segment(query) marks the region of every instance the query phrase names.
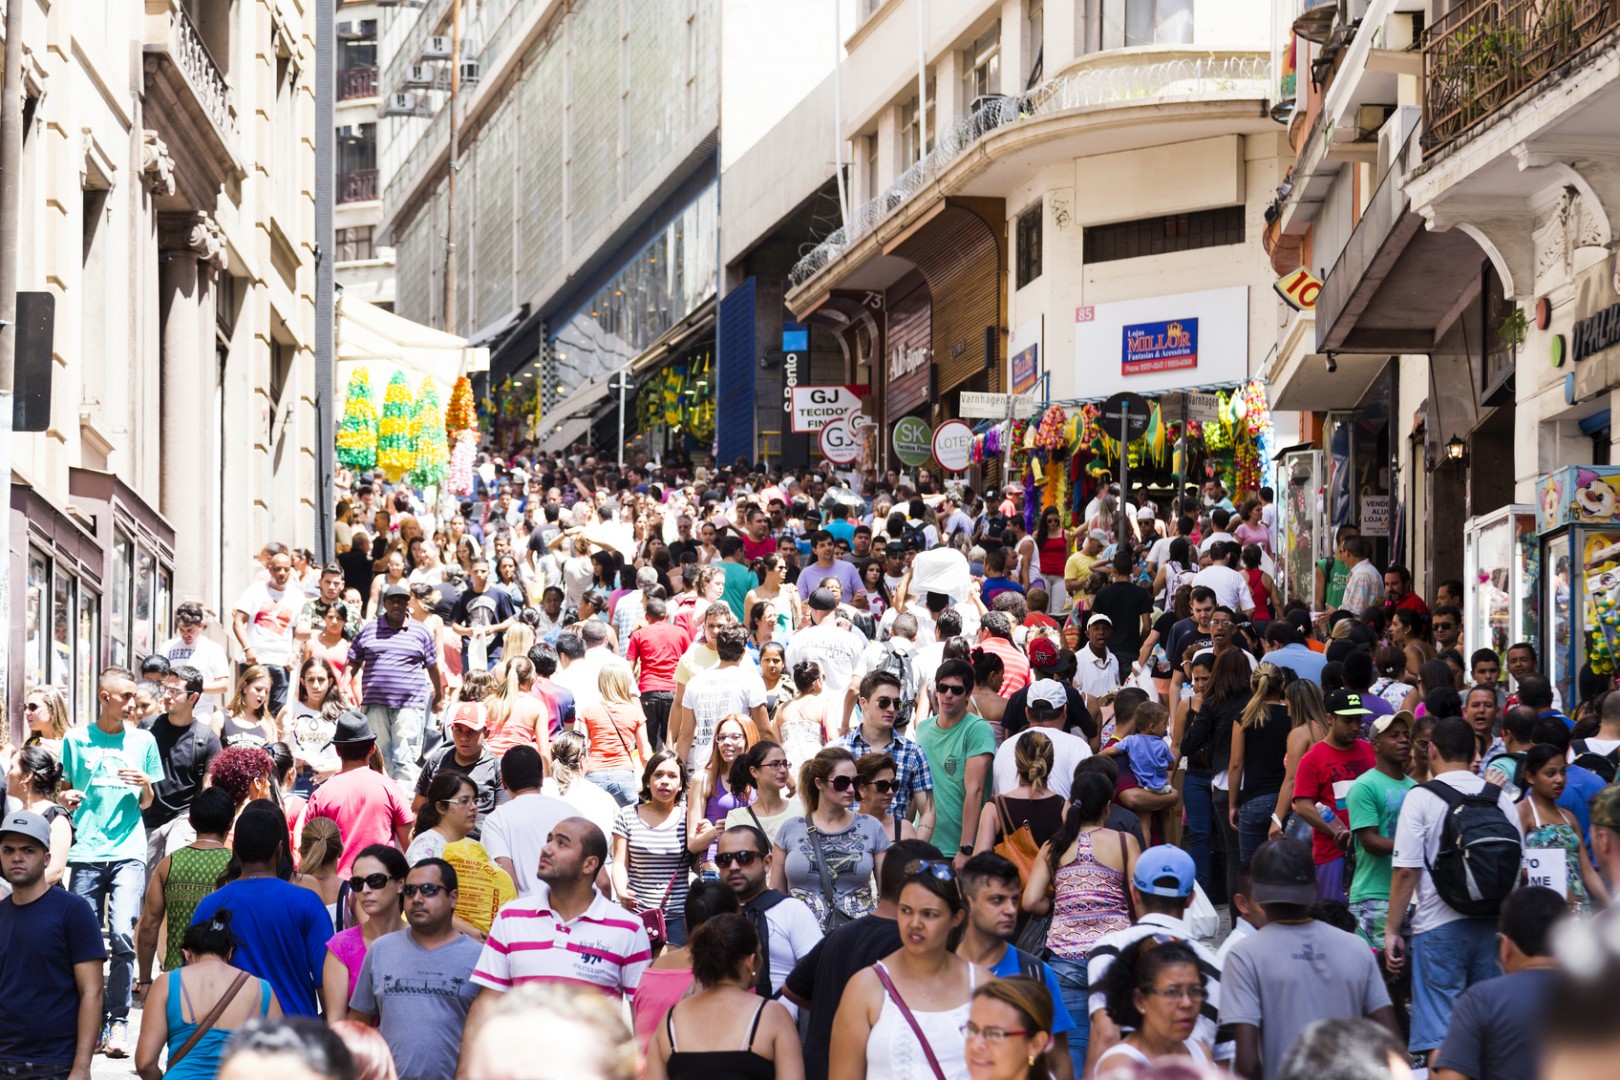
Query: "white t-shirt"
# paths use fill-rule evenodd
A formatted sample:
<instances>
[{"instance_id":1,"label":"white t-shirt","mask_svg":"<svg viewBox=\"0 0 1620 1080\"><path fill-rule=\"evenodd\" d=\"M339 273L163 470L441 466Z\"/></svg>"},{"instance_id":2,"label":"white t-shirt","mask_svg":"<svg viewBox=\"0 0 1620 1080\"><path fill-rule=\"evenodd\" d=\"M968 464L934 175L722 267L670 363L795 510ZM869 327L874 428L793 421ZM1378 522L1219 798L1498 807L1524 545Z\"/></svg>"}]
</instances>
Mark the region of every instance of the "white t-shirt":
<instances>
[{"instance_id":1,"label":"white t-shirt","mask_svg":"<svg viewBox=\"0 0 1620 1080\"><path fill-rule=\"evenodd\" d=\"M601 701L600 674L604 667L617 658L613 650L605 644L600 646L588 648L583 656L557 672L552 678L555 682L572 692L575 698L576 716L588 707Z\"/></svg>"},{"instance_id":2,"label":"white t-shirt","mask_svg":"<svg viewBox=\"0 0 1620 1080\"><path fill-rule=\"evenodd\" d=\"M1252 612L1255 606L1247 579L1237 571L1224 564L1215 564L1198 571L1192 578L1193 587L1206 586L1216 592L1217 604L1228 607L1235 612Z\"/></svg>"},{"instance_id":3,"label":"white t-shirt","mask_svg":"<svg viewBox=\"0 0 1620 1080\"><path fill-rule=\"evenodd\" d=\"M1465 917L1445 903L1437 893L1427 868L1438 856L1444 819L1448 810L1446 802L1420 786L1409 791L1402 804L1394 838L1393 867L1419 868L1420 878L1415 894L1416 908L1412 922L1412 933L1419 934ZM1478 793L1485 787L1485 779L1464 770L1454 770L1439 775L1434 778L1465 794ZM1523 830L1512 797L1504 790L1499 798L1499 806L1523 838Z\"/></svg>"},{"instance_id":4,"label":"white t-shirt","mask_svg":"<svg viewBox=\"0 0 1620 1080\"><path fill-rule=\"evenodd\" d=\"M541 790L543 795L567 804L571 809L568 816L578 816L590 821L601 829L611 848L614 824L621 809L614 796L581 774L572 781L566 793L560 791L556 779L549 776L543 781ZM528 890L518 885L519 895L526 895Z\"/></svg>"},{"instance_id":5,"label":"white t-shirt","mask_svg":"<svg viewBox=\"0 0 1620 1080\"><path fill-rule=\"evenodd\" d=\"M765 703L766 691L762 678L755 672L739 665L713 667L694 675L685 687L682 702L694 714L694 734L687 762L689 769L695 770L708 766L715 728L726 716L738 713L746 714Z\"/></svg>"},{"instance_id":6,"label":"white t-shirt","mask_svg":"<svg viewBox=\"0 0 1620 1080\"><path fill-rule=\"evenodd\" d=\"M765 913L768 928L770 973L773 991L779 992L797 962L811 951L823 936L820 924L811 910L802 900L791 897L780 901ZM789 1002L783 1002L796 1015L798 1010Z\"/></svg>"},{"instance_id":7,"label":"white t-shirt","mask_svg":"<svg viewBox=\"0 0 1620 1080\"><path fill-rule=\"evenodd\" d=\"M830 616L819 625L795 632L788 645L785 659L789 672L802 661L815 661L823 674L825 688L835 701L841 702L868 642L858 630L839 628Z\"/></svg>"},{"instance_id":8,"label":"white t-shirt","mask_svg":"<svg viewBox=\"0 0 1620 1080\"><path fill-rule=\"evenodd\" d=\"M1083 694L1098 697L1118 689L1121 683L1117 657L1110 651L1105 650L1103 657L1098 658L1089 645L1080 650L1077 656L1078 671L1077 687Z\"/></svg>"},{"instance_id":9,"label":"white t-shirt","mask_svg":"<svg viewBox=\"0 0 1620 1080\"><path fill-rule=\"evenodd\" d=\"M1200 543L1198 549L1200 555L1208 555L1214 544L1220 542L1231 544L1237 542L1235 537L1231 532L1217 531L1203 538Z\"/></svg>"},{"instance_id":10,"label":"white t-shirt","mask_svg":"<svg viewBox=\"0 0 1620 1080\"><path fill-rule=\"evenodd\" d=\"M1156 567L1164 565L1170 558L1169 551L1172 538L1167 536L1157 539L1150 548L1145 561Z\"/></svg>"},{"instance_id":11,"label":"white t-shirt","mask_svg":"<svg viewBox=\"0 0 1620 1080\"><path fill-rule=\"evenodd\" d=\"M996 752L993 761L994 790L998 794L1004 794L1020 785L1016 768L1016 746L1020 739L1032 731L1039 731L1051 741L1054 755L1054 765L1051 775L1047 779L1047 786L1066 800L1069 798L1075 769L1080 762L1092 755L1087 741L1068 732L1042 727L1032 726L1005 740Z\"/></svg>"},{"instance_id":12,"label":"white t-shirt","mask_svg":"<svg viewBox=\"0 0 1620 1080\"><path fill-rule=\"evenodd\" d=\"M290 587L279 591L272 589L267 581L254 581L241 595L234 610L249 615L248 643L260 664L285 667L290 666L294 655L293 627L307 599L300 590Z\"/></svg>"},{"instance_id":13,"label":"white t-shirt","mask_svg":"<svg viewBox=\"0 0 1620 1080\"><path fill-rule=\"evenodd\" d=\"M496 808L481 822L481 841L492 860L502 857L512 860L514 884L520 896L531 894L538 882L537 873L538 857L553 826L567 818L581 815L578 808L560 799L536 791L518 796ZM582 778L574 783L597 786ZM604 834L605 839L611 839L611 831Z\"/></svg>"},{"instance_id":14,"label":"white t-shirt","mask_svg":"<svg viewBox=\"0 0 1620 1080\"><path fill-rule=\"evenodd\" d=\"M205 637L199 636L194 647L187 645L179 636L168 639L157 651L166 657L174 667L183 664L195 667L202 673L205 683L231 677L232 669L224 650L219 644ZM200 698L193 712L197 719L206 722L211 718L215 709L223 707L218 694L204 693Z\"/></svg>"}]
</instances>

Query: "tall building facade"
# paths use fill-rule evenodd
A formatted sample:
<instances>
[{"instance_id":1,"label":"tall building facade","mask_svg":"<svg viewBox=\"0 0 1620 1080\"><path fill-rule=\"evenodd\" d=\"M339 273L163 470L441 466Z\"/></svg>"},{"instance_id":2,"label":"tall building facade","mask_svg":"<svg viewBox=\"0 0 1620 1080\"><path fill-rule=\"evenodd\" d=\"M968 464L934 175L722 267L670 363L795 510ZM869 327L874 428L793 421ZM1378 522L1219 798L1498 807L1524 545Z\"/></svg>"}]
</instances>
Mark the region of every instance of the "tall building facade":
<instances>
[{"instance_id":1,"label":"tall building facade","mask_svg":"<svg viewBox=\"0 0 1620 1080\"><path fill-rule=\"evenodd\" d=\"M313 38L303 10L285 0L148 0L99 6L93 18L66 4L28 3L24 19L24 123L19 290L47 294L55 312L49 335L50 399L39 431L14 435L10 541L13 605L9 702L16 705L29 685L62 685L80 719L93 707L95 670L105 663L135 663L170 633L173 606L191 599L222 613L250 578L254 556L268 539L310 545L316 529L312 337L313 290Z\"/></svg>"}]
</instances>

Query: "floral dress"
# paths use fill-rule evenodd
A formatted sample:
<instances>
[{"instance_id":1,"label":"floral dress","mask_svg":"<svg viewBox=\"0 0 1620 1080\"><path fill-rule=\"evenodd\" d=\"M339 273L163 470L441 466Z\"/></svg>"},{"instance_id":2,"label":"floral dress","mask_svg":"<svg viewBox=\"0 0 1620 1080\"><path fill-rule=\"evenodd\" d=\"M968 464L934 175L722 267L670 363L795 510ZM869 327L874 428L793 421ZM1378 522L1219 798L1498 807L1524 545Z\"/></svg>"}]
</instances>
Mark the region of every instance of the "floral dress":
<instances>
[{"instance_id":1,"label":"floral dress","mask_svg":"<svg viewBox=\"0 0 1620 1080\"><path fill-rule=\"evenodd\" d=\"M1527 852L1536 849L1565 851L1567 897L1572 911L1581 914L1591 912L1591 902L1580 873L1580 839L1575 826L1564 820L1542 823L1533 799L1529 799L1536 826L1525 835L1524 845Z\"/></svg>"},{"instance_id":2,"label":"floral dress","mask_svg":"<svg viewBox=\"0 0 1620 1080\"><path fill-rule=\"evenodd\" d=\"M1387 677L1380 677L1369 687L1369 691L1384 700L1397 709L1401 708L1406 697L1414 688L1409 684Z\"/></svg>"}]
</instances>

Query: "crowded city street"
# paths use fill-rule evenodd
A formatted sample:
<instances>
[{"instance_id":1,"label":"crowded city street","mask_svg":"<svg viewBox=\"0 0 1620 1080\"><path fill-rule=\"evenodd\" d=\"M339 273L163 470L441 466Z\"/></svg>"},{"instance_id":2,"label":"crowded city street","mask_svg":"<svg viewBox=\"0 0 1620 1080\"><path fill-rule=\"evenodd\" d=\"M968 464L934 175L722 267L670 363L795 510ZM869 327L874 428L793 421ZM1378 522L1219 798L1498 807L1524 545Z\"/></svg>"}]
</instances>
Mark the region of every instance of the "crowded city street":
<instances>
[{"instance_id":1,"label":"crowded city street","mask_svg":"<svg viewBox=\"0 0 1620 1080\"><path fill-rule=\"evenodd\" d=\"M1610 414L1620 395L1620 3L1615 0L422 0L0 0L0 443L11 481L10 558L0 562L5 803L0 809L0 1080L1614 1080L1620 1067L1620 472Z\"/></svg>"}]
</instances>

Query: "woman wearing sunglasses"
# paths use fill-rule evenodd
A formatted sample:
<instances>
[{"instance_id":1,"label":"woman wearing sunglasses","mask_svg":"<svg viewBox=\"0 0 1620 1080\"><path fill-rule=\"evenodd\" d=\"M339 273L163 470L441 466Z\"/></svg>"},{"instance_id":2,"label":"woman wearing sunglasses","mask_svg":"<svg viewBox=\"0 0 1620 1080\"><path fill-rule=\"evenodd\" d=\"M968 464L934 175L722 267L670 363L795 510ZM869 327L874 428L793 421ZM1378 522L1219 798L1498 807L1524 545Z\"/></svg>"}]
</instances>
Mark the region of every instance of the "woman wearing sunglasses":
<instances>
[{"instance_id":1,"label":"woman wearing sunglasses","mask_svg":"<svg viewBox=\"0 0 1620 1080\"><path fill-rule=\"evenodd\" d=\"M24 746L41 746L47 749L60 761L62 741L70 727L65 695L55 687L43 686L30 690L24 703L24 718L29 731Z\"/></svg>"},{"instance_id":2,"label":"woman wearing sunglasses","mask_svg":"<svg viewBox=\"0 0 1620 1080\"><path fill-rule=\"evenodd\" d=\"M1213 1064L1209 1048L1191 1036L1208 993L1196 954L1184 942L1155 935L1140 939L1122 951L1096 988L1104 995L1109 1019L1129 1034L1098 1057L1095 1072L1100 1076L1111 1068L1132 1062L1143 1065L1169 1058L1190 1058L1199 1065Z\"/></svg>"},{"instance_id":3,"label":"woman wearing sunglasses","mask_svg":"<svg viewBox=\"0 0 1620 1080\"><path fill-rule=\"evenodd\" d=\"M868 753L857 762L857 784L862 814L876 819L894 842L916 838L916 830L910 821L894 813L891 809L898 787L896 762L889 754L880 753Z\"/></svg>"},{"instance_id":4,"label":"woman wearing sunglasses","mask_svg":"<svg viewBox=\"0 0 1620 1080\"><path fill-rule=\"evenodd\" d=\"M784 822L776 836L770 886L804 901L815 913L824 933L871 912L878 902L872 880L891 841L879 821L855 812L857 769L853 754L840 747L827 747L806 763L801 771L799 793L809 813Z\"/></svg>"},{"instance_id":5,"label":"woman wearing sunglasses","mask_svg":"<svg viewBox=\"0 0 1620 1080\"><path fill-rule=\"evenodd\" d=\"M917 860L909 867L896 904L901 948L854 976L842 995L831 1037L829 1080L960 1080L968 1075L961 1029L969 1021L972 996L977 985L994 981L994 974L957 956L953 950L961 936L966 910L951 863L941 860Z\"/></svg>"},{"instance_id":6,"label":"woman wearing sunglasses","mask_svg":"<svg viewBox=\"0 0 1620 1080\"><path fill-rule=\"evenodd\" d=\"M323 995L329 1022L346 1018L350 997L356 985L366 952L379 936L401 929L404 900L401 889L409 869L405 856L391 845L375 844L364 849L354 862L346 891L358 924L339 932L329 939L322 977Z\"/></svg>"}]
</instances>

